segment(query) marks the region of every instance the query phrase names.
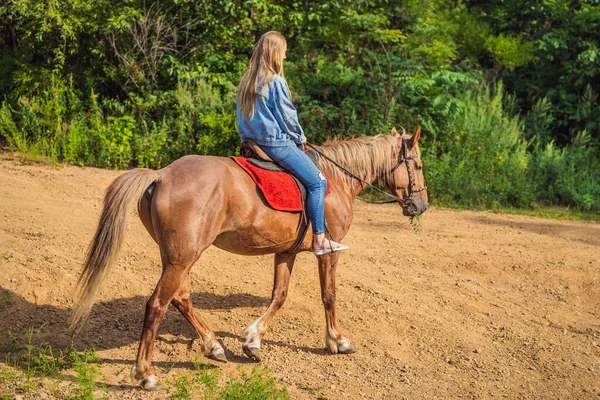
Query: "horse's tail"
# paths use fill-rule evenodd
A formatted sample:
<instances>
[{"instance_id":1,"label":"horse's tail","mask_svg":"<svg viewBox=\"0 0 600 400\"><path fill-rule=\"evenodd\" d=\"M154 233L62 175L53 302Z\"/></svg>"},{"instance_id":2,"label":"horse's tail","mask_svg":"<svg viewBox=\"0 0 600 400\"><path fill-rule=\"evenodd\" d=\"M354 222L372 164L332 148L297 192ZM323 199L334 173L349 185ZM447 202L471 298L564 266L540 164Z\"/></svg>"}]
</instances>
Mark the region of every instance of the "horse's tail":
<instances>
[{"instance_id":1,"label":"horse's tail","mask_svg":"<svg viewBox=\"0 0 600 400\"><path fill-rule=\"evenodd\" d=\"M77 332L85 321L94 303L96 295L103 280L109 270L115 262L123 240L128 220L129 208L132 199L141 191L158 179L158 172L148 169L135 169L124 174L115 179L106 190L103 208L95 234L89 247L83 269L77 283L76 296L80 298L77 306L73 309L69 321L69 329L73 332Z\"/></svg>"}]
</instances>

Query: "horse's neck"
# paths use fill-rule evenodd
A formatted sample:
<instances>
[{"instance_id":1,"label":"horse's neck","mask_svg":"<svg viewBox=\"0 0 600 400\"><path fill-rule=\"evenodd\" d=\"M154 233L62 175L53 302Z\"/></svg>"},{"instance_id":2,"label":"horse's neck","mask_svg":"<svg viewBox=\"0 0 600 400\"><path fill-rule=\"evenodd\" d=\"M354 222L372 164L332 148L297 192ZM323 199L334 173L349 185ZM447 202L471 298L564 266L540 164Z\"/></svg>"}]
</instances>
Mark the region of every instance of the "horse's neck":
<instances>
[{"instance_id":1,"label":"horse's neck","mask_svg":"<svg viewBox=\"0 0 600 400\"><path fill-rule=\"evenodd\" d=\"M339 191L339 192L349 196L353 199L357 197L368 185L367 184L372 184L374 180L369 181L364 179L364 177L357 175L360 179L360 180L354 178L346 179L340 179L338 175L334 174L332 169L338 168L334 166L332 166L323 170L324 173L327 179L330 183L331 187Z\"/></svg>"},{"instance_id":2,"label":"horse's neck","mask_svg":"<svg viewBox=\"0 0 600 400\"><path fill-rule=\"evenodd\" d=\"M375 178L368 179L364 179L360 182L356 180L354 180L351 191L352 195L352 198L356 198L359 194L375 181L380 178L379 177L375 177Z\"/></svg>"},{"instance_id":3,"label":"horse's neck","mask_svg":"<svg viewBox=\"0 0 600 400\"><path fill-rule=\"evenodd\" d=\"M354 158L346 157L342 160L330 157L335 161L341 165L356 177L351 177L350 174L344 172L336 166L330 163L326 164L325 172L332 186L341 188L341 190L354 198L360 194L366 187L378 179L383 177L384 173L389 170L389 166L390 160L385 158L377 157L369 153L369 147L365 143L362 148L359 143L356 150L357 155L362 152L366 154L360 154L362 158L362 162L358 161L359 157ZM369 162L365 162L365 155ZM391 148L386 152L391 153Z\"/></svg>"}]
</instances>

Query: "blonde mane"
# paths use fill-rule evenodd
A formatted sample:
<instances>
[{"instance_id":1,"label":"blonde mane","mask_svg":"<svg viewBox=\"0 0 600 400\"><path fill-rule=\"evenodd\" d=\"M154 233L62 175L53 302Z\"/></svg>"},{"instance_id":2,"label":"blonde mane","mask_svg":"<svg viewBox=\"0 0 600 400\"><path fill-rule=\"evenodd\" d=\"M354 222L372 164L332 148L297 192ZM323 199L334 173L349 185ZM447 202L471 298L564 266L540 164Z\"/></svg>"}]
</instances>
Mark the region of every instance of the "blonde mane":
<instances>
[{"instance_id":1,"label":"blonde mane","mask_svg":"<svg viewBox=\"0 0 600 400\"><path fill-rule=\"evenodd\" d=\"M347 140L335 140L329 141L319 148L322 153L366 181L371 182L388 174L391 167L396 163L401 144L398 136L382 135L362 137ZM354 179L335 166L330 162L321 158L320 165L324 170L328 177L351 184Z\"/></svg>"}]
</instances>

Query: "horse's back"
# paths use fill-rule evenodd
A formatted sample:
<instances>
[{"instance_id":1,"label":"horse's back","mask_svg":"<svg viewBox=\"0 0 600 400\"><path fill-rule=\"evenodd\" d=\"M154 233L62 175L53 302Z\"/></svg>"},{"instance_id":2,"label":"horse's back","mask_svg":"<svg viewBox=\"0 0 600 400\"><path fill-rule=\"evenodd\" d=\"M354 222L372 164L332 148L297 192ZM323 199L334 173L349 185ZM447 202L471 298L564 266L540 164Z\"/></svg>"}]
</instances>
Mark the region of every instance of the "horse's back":
<instances>
[{"instance_id":1,"label":"horse's back","mask_svg":"<svg viewBox=\"0 0 600 400\"><path fill-rule=\"evenodd\" d=\"M180 158L158 172L161 177L161 181L167 181L173 185L181 185L186 186L191 185L195 186L199 184L214 181L218 181L230 174L235 172L234 170L235 162L227 157L209 156L189 155Z\"/></svg>"},{"instance_id":2,"label":"horse's back","mask_svg":"<svg viewBox=\"0 0 600 400\"><path fill-rule=\"evenodd\" d=\"M298 226L299 213L280 212L269 208L249 175L230 158L213 156L192 156L184 156L158 172L159 177L150 207L153 226L158 222L162 231L176 232L183 235L193 235L192 241L200 241L209 240L213 244L225 250L240 254L267 254L284 250L293 244Z\"/></svg>"}]
</instances>

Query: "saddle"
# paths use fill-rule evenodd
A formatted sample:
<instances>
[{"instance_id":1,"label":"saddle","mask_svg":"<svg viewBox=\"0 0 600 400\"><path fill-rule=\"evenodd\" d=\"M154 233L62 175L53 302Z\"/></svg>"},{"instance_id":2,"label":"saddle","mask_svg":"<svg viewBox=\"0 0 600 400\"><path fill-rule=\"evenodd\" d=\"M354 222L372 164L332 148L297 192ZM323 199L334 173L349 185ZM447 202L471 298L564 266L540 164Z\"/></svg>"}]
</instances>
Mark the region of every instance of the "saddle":
<instances>
[{"instance_id":1,"label":"saddle","mask_svg":"<svg viewBox=\"0 0 600 400\"><path fill-rule=\"evenodd\" d=\"M303 206L302 209L304 213L307 196L307 191L305 185L298 179L276 163L255 143L249 140L242 142L240 152L241 157L247 158L249 163L259 168L275 172L284 172L292 176L300 191ZM312 150L308 150L304 152L313 162L320 169L318 162L319 158L319 154Z\"/></svg>"},{"instance_id":2,"label":"saddle","mask_svg":"<svg viewBox=\"0 0 600 400\"><path fill-rule=\"evenodd\" d=\"M302 217L299 222L298 230L299 234L293 246L289 251L293 251L297 250L304 240L307 233L309 223L306 212L307 190L303 183L276 163L255 143L251 141L245 141L241 143L240 156L246 159L247 163L257 168L275 172L284 172L293 178L299 191L301 202L301 207ZM318 168L318 153L309 150L305 152ZM239 161L232 157L242 168L246 169ZM253 178L257 182L254 176L250 174Z\"/></svg>"},{"instance_id":3,"label":"saddle","mask_svg":"<svg viewBox=\"0 0 600 400\"><path fill-rule=\"evenodd\" d=\"M249 159L253 164L268 170L277 171L286 171L275 163L257 144L250 140L242 142L241 146L240 155L245 158ZM304 152L319 169L319 154L311 149Z\"/></svg>"}]
</instances>

